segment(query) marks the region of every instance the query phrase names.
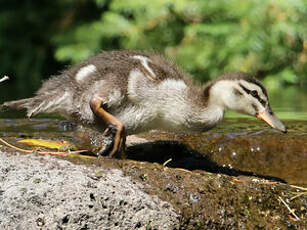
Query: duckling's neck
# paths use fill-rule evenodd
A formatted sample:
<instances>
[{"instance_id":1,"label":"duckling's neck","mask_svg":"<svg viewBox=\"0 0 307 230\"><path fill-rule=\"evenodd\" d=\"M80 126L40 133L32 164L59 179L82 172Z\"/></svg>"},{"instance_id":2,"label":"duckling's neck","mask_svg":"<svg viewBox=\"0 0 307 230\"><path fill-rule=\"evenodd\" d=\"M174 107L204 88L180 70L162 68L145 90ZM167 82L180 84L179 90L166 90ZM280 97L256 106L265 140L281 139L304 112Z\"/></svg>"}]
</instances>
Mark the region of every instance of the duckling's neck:
<instances>
[{"instance_id":1,"label":"duckling's neck","mask_svg":"<svg viewBox=\"0 0 307 230\"><path fill-rule=\"evenodd\" d=\"M203 132L208 130L212 128L218 124L222 120L224 116L224 107L214 98L204 95L204 90L200 87L191 86L186 89L186 91L178 92L174 98L170 96L163 98L167 98L167 103L164 103L168 106L166 107L164 115L167 122L172 131L195 132Z\"/></svg>"},{"instance_id":2,"label":"duckling's neck","mask_svg":"<svg viewBox=\"0 0 307 230\"><path fill-rule=\"evenodd\" d=\"M191 131L198 132L203 132L208 130L214 127L223 119L224 115L224 110L221 106L213 104L207 104L207 106L200 108L195 109L191 109L191 112L187 120L188 120L189 128Z\"/></svg>"},{"instance_id":3,"label":"duckling's neck","mask_svg":"<svg viewBox=\"0 0 307 230\"><path fill-rule=\"evenodd\" d=\"M217 93L212 84L209 84L203 87L193 87L189 89L189 97L188 97L190 101L189 106L190 108L188 109L189 113L187 116L187 121L189 128L189 130L198 132L207 131L215 126L223 119L225 111L225 107L221 99L221 94Z\"/></svg>"}]
</instances>

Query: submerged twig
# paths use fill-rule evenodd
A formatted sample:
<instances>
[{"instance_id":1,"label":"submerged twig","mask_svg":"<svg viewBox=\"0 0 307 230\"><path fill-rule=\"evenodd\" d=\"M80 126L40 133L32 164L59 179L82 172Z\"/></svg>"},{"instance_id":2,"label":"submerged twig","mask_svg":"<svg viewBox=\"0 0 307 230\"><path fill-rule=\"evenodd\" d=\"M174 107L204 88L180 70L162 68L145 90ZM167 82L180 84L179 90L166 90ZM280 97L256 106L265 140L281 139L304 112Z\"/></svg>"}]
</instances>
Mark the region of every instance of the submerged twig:
<instances>
[{"instance_id":1,"label":"submerged twig","mask_svg":"<svg viewBox=\"0 0 307 230\"><path fill-rule=\"evenodd\" d=\"M302 187L294 185L290 185L291 187L299 189L306 191L307 191L307 188Z\"/></svg>"},{"instance_id":2,"label":"submerged twig","mask_svg":"<svg viewBox=\"0 0 307 230\"><path fill-rule=\"evenodd\" d=\"M307 195L307 188L302 187L293 185L290 185L291 187L305 191L303 192L297 192L293 193L295 192L292 193L297 195L295 195L289 199L292 200L304 195Z\"/></svg>"},{"instance_id":3,"label":"submerged twig","mask_svg":"<svg viewBox=\"0 0 307 230\"><path fill-rule=\"evenodd\" d=\"M0 137L0 142L1 142L7 146L16 150L27 153L32 153L35 151L31 150L28 150L17 147L7 142L1 138Z\"/></svg>"},{"instance_id":4,"label":"submerged twig","mask_svg":"<svg viewBox=\"0 0 307 230\"><path fill-rule=\"evenodd\" d=\"M0 79L0 82L2 82L10 79L9 78L9 77L5 75L5 76Z\"/></svg>"},{"instance_id":5,"label":"submerged twig","mask_svg":"<svg viewBox=\"0 0 307 230\"><path fill-rule=\"evenodd\" d=\"M293 200L301 196L306 195L307 197L307 191L305 192L300 192L294 193L297 195L294 195L294 196L289 199L292 200Z\"/></svg>"},{"instance_id":6,"label":"submerged twig","mask_svg":"<svg viewBox=\"0 0 307 230\"><path fill-rule=\"evenodd\" d=\"M88 152L88 150L81 150L65 152L59 152L47 151L43 151L29 150L20 148L11 144L7 142L1 138L0 137L0 142L1 142L7 146L21 152L28 153L36 153L40 155L48 155L63 156L67 156L69 154L77 154L85 152Z\"/></svg>"},{"instance_id":7,"label":"submerged twig","mask_svg":"<svg viewBox=\"0 0 307 230\"><path fill-rule=\"evenodd\" d=\"M298 220L300 220L300 218L295 214L294 210L292 210L286 202L279 196L278 196L280 201L284 204L291 214Z\"/></svg>"}]
</instances>

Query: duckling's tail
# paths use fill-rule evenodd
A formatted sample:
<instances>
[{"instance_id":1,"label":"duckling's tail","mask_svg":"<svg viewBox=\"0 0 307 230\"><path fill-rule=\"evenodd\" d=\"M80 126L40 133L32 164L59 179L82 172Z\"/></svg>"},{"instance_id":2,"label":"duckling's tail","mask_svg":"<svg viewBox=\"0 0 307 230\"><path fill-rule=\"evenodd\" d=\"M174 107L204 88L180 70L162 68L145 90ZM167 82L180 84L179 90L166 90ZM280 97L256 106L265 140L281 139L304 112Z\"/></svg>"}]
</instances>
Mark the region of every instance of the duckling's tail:
<instances>
[{"instance_id":1,"label":"duckling's tail","mask_svg":"<svg viewBox=\"0 0 307 230\"><path fill-rule=\"evenodd\" d=\"M42 104L42 102L40 98L39 100L35 97L31 98L29 98L18 100L6 102L2 105L1 104L0 110L4 111L10 109L16 110L27 109L27 116L30 117L33 115L37 114L39 111L39 104Z\"/></svg>"},{"instance_id":2,"label":"duckling's tail","mask_svg":"<svg viewBox=\"0 0 307 230\"><path fill-rule=\"evenodd\" d=\"M2 105L0 106L0 110L14 109L17 110L26 109L27 111L27 115L28 117L32 117L32 116L42 112L47 113L53 112L57 110L62 104L63 103L65 103L65 99L67 99L68 94L66 93L62 93L53 97L47 94L48 95L38 95L34 97L18 100L6 102Z\"/></svg>"}]
</instances>

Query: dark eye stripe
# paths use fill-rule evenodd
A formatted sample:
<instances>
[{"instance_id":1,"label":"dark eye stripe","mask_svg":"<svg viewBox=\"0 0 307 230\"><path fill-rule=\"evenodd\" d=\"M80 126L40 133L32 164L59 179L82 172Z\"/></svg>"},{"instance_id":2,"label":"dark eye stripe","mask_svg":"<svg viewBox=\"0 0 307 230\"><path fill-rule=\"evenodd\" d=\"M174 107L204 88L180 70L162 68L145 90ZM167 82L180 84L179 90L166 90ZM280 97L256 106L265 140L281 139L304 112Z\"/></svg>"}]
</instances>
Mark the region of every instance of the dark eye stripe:
<instances>
[{"instance_id":1,"label":"dark eye stripe","mask_svg":"<svg viewBox=\"0 0 307 230\"><path fill-rule=\"evenodd\" d=\"M267 97L268 97L266 89L257 81L253 78L248 78L250 79L245 79L246 81L251 83L255 84L261 88L263 94Z\"/></svg>"},{"instance_id":2,"label":"dark eye stripe","mask_svg":"<svg viewBox=\"0 0 307 230\"><path fill-rule=\"evenodd\" d=\"M250 94L251 91L245 87L240 83L239 82L239 86L248 94Z\"/></svg>"},{"instance_id":3,"label":"dark eye stripe","mask_svg":"<svg viewBox=\"0 0 307 230\"><path fill-rule=\"evenodd\" d=\"M266 104L265 100L261 99L259 95L258 96L258 92L257 94L253 94L251 93L252 91L248 89L241 84L239 82L239 86L248 94L250 94L254 97L255 97L265 108Z\"/></svg>"}]
</instances>

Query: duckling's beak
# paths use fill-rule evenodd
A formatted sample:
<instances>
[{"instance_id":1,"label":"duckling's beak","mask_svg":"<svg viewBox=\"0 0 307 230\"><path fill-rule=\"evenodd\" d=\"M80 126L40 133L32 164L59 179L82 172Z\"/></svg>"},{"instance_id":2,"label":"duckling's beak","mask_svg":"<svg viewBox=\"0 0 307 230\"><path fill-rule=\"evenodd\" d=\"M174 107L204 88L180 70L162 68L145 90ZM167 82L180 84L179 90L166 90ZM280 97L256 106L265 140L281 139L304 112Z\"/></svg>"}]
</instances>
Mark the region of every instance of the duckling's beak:
<instances>
[{"instance_id":1,"label":"duckling's beak","mask_svg":"<svg viewBox=\"0 0 307 230\"><path fill-rule=\"evenodd\" d=\"M287 133L287 130L283 123L277 118L271 110L270 108L269 108L264 111L265 112L257 113L256 116L257 118L265 122L271 126L271 127L283 132L283 133Z\"/></svg>"}]
</instances>

